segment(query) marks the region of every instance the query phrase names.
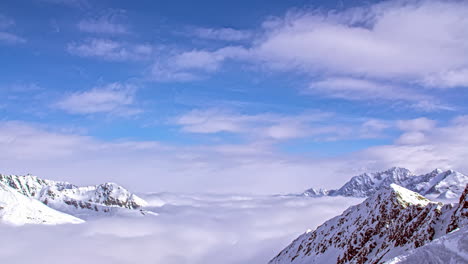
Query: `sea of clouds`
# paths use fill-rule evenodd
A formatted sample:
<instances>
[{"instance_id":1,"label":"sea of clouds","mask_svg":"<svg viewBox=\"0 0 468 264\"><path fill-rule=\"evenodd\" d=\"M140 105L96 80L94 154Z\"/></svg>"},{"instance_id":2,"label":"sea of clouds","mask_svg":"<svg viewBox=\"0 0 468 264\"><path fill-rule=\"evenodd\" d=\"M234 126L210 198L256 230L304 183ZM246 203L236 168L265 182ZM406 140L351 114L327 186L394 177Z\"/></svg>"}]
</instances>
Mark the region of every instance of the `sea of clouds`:
<instances>
[{"instance_id":1,"label":"sea of clouds","mask_svg":"<svg viewBox=\"0 0 468 264\"><path fill-rule=\"evenodd\" d=\"M62 263L73 264L77 263L98 264L106 263L121 264L127 263L152 264L158 263L171 264L225 264L266 263L295 238L308 229L313 229L328 219L339 214L349 206L359 203L363 199L338 197L313 198L292 196L251 196L229 195L186 195L165 193L142 195L150 204L150 210L157 212L158 216L132 217L107 217L90 220L83 224L75 225L44 226L40 225L12 226L0 225L0 263L43 263L54 264Z\"/></svg>"}]
</instances>

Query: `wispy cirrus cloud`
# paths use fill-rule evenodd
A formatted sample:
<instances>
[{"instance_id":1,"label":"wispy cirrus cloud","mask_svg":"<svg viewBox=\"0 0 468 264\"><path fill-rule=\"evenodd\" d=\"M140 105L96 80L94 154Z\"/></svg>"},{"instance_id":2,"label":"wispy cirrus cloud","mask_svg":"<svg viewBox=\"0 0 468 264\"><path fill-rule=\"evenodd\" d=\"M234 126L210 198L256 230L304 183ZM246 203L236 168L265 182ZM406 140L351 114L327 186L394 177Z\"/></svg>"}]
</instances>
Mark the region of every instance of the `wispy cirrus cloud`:
<instances>
[{"instance_id":1,"label":"wispy cirrus cloud","mask_svg":"<svg viewBox=\"0 0 468 264\"><path fill-rule=\"evenodd\" d=\"M145 44L135 44L107 39L97 38L91 38L81 42L77 42L69 43L67 47L68 52L74 55L85 57L93 57L111 61L130 61L147 60L153 52L152 46Z\"/></svg>"},{"instance_id":2,"label":"wispy cirrus cloud","mask_svg":"<svg viewBox=\"0 0 468 264\"><path fill-rule=\"evenodd\" d=\"M0 15L0 43L11 44L11 45L16 44L21 44L26 42L26 39L16 34L11 32L11 28L15 26L15 21L12 19L8 17L1 14Z\"/></svg>"},{"instance_id":3,"label":"wispy cirrus cloud","mask_svg":"<svg viewBox=\"0 0 468 264\"><path fill-rule=\"evenodd\" d=\"M279 140L283 139L298 138L309 136L315 134L330 132L323 128L311 128L310 123L322 121L333 114L329 113L313 112L292 116L269 113L253 115L243 114L224 109L202 109L204 110L195 109L176 118L173 123L181 126L182 131L193 133L207 134L223 132L236 133Z\"/></svg>"},{"instance_id":4,"label":"wispy cirrus cloud","mask_svg":"<svg viewBox=\"0 0 468 264\"><path fill-rule=\"evenodd\" d=\"M437 98L426 92L398 84L393 84L386 82L370 80L361 78L341 77L331 77L326 79L315 81L309 84L308 88L302 90L305 94L356 101L374 101L378 100L393 101L405 101L410 103L407 107L427 112L444 111L454 111L454 107L441 103Z\"/></svg>"},{"instance_id":5,"label":"wispy cirrus cloud","mask_svg":"<svg viewBox=\"0 0 468 264\"><path fill-rule=\"evenodd\" d=\"M93 89L81 92L75 92L65 97L55 104L56 107L72 114L84 114L107 113L122 115L132 115L140 113L142 111L133 107L135 100L135 87L131 85L118 83L113 83L102 86L93 88Z\"/></svg>"},{"instance_id":6,"label":"wispy cirrus cloud","mask_svg":"<svg viewBox=\"0 0 468 264\"><path fill-rule=\"evenodd\" d=\"M7 32L0 32L0 42L3 42L9 44L21 44L26 42L26 39L15 34Z\"/></svg>"},{"instance_id":7,"label":"wispy cirrus cloud","mask_svg":"<svg viewBox=\"0 0 468 264\"><path fill-rule=\"evenodd\" d=\"M419 93L410 89L405 89L399 86L362 79L352 78L343 78L335 77L313 82L312 82L308 88L303 91L307 93L316 94L337 98L342 98L352 100L386 99L389 100L403 100L414 101L427 100L431 97L423 93Z\"/></svg>"},{"instance_id":8,"label":"wispy cirrus cloud","mask_svg":"<svg viewBox=\"0 0 468 264\"><path fill-rule=\"evenodd\" d=\"M345 117L338 116L334 113L317 111L307 111L297 114L262 113L256 114L243 114L232 109L228 109L210 108L211 109L195 109L185 113L173 119L173 123L180 126L181 131L188 133L203 134L229 133L240 135L250 140L261 140L284 141L303 138L307 138L313 141L336 141L349 139L372 138L377 138L385 135L385 129L395 129L394 122L386 122L373 119ZM334 121L330 123L330 118Z\"/></svg>"},{"instance_id":9,"label":"wispy cirrus cloud","mask_svg":"<svg viewBox=\"0 0 468 264\"><path fill-rule=\"evenodd\" d=\"M239 59L249 55L248 54L247 50L239 46L228 46L214 51L200 50L185 51L172 53L168 55L161 55L151 67L149 73L151 79L155 81L159 81L163 82L168 81L177 81L181 82L199 80L204 78L208 73L212 73L220 69L220 68L225 61L232 59Z\"/></svg>"},{"instance_id":10,"label":"wispy cirrus cloud","mask_svg":"<svg viewBox=\"0 0 468 264\"><path fill-rule=\"evenodd\" d=\"M212 28L196 27L190 29L190 35L192 35L202 39L215 40L228 41L232 42L237 41L243 41L251 39L254 35L253 32L245 30L241 30L225 27L227 28Z\"/></svg>"},{"instance_id":11,"label":"wispy cirrus cloud","mask_svg":"<svg viewBox=\"0 0 468 264\"><path fill-rule=\"evenodd\" d=\"M71 7L82 8L86 8L90 7L90 2L89 4L88 0L36 0L38 1L53 4L63 5Z\"/></svg>"},{"instance_id":12,"label":"wispy cirrus cloud","mask_svg":"<svg viewBox=\"0 0 468 264\"><path fill-rule=\"evenodd\" d=\"M77 26L80 31L89 33L106 34L118 35L119 34L129 34L129 29L127 25L120 22L125 13L125 10L110 10L103 15L93 18L87 18L80 21Z\"/></svg>"}]
</instances>

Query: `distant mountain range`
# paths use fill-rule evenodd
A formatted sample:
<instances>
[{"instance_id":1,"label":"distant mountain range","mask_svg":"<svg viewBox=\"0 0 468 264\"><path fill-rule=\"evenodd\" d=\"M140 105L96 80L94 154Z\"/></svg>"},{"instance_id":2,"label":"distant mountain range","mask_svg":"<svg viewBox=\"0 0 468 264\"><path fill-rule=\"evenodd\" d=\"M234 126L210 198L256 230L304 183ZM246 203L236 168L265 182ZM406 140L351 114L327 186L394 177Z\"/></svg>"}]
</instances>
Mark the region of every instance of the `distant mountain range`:
<instances>
[{"instance_id":1,"label":"distant mountain range","mask_svg":"<svg viewBox=\"0 0 468 264\"><path fill-rule=\"evenodd\" d=\"M372 173L366 173L353 177L340 188L336 190L316 189L312 188L305 191L302 195L314 197L323 196L338 196L363 197L368 197L380 190L388 187L392 184L396 184L425 196L432 198L456 198L460 196L464 188L468 182L468 176L453 170L443 171L439 169L434 170L426 174L416 175L407 169L395 167L385 171Z\"/></svg>"},{"instance_id":2,"label":"distant mountain range","mask_svg":"<svg viewBox=\"0 0 468 264\"><path fill-rule=\"evenodd\" d=\"M0 218L5 222L13 224L38 223L46 224L79 223L93 216L122 214L129 215L136 215L155 214L141 209L148 204L144 200L120 186L114 183L107 183L93 186L79 187L67 182L54 181L41 179L35 176L28 175L24 176L6 175L0 175Z\"/></svg>"},{"instance_id":3,"label":"distant mountain range","mask_svg":"<svg viewBox=\"0 0 468 264\"><path fill-rule=\"evenodd\" d=\"M444 204L431 201L417 193L404 188L395 184L391 184L387 187L382 187L359 205L350 207L340 215L325 222L314 231L307 232L300 236L268 263L273 264L324 264L335 263L339 264L358 263L417 263L468 263L468 251L467 244L462 244L468 240L462 235L468 233L468 185L461 195L458 204ZM398 173L374 174L368 174L362 177L353 178L352 183L362 183L361 179L366 180L370 178L380 180L378 187L389 177L397 176L406 182L406 173L402 170L392 170ZM370 194L369 189L346 188L358 186L350 184L339 190L345 190L354 195L357 189L359 195ZM437 249L439 253L446 253L437 256L432 252L434 258L429 262L427 251L433 249ZM368 187L375 188L375 184L365 182ZM424 185L424 190L430 190L433 186ZM407 262L412 259L420 262ZM436 172L434 174L440 175L442 173Z\"/></svg>"}]
</instances>

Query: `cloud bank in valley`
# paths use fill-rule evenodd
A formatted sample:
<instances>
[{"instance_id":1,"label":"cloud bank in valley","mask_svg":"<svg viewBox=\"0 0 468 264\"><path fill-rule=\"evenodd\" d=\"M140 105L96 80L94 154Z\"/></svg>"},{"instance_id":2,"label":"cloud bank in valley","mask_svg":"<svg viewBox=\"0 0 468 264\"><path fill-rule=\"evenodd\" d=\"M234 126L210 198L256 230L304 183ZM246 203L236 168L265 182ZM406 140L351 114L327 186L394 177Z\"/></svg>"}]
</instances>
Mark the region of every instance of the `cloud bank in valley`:
<instances>
[{"instance_id":1,"label":"cloud bank in valley","mask_svg":"<svg viewBox=\"0 0 468 264\"><path fill-rule=\"evenodd\" d=\"M327 219L340 213L349 206L360 202L362 199L337 197L310 198L302 197L241 196L191 195L179 195L166 193L144 196L152 205L165 205L153 208L160 215L140 218L104 218L77 225L46 226L32 225L18 227L0 226L0 231L5 238L0 243L0 263L30 263L38 260L42 263L56 264L63 263L87 263L91 264L106 263L127 264L132 263L151 264L156 263L179 264L219 264L265 263L299 234L320 224Z\"/></svg>"}]
</instances>

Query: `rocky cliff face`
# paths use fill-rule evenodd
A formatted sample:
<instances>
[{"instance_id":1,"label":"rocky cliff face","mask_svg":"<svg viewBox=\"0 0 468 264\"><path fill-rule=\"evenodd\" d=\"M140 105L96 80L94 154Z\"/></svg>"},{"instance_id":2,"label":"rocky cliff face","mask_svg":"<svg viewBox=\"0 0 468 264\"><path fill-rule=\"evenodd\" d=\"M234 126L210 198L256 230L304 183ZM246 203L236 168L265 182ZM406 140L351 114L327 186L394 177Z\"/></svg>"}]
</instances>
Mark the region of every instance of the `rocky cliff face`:
<instances>
[{"instance_id":1,"label":"rocky cliff face","mask_svg":"<svg viewBox=\"0 0 468 264\"><path fill-rule=\"evenodd\" d=\"M433 202L418 194L392 183L388 188L382 189L357 206L350 207L341 215L326 222L314 231L303 234L271 260L269 264L284 264L288 263L301 264L336 263L342 264L347 263L380 263L400 255L412 249L418 248L466 224L467 220L466 198L468 194L468 185L463 193L457 206L449 205ZM400 179L404 179L406 174L400 174Z\"/></svg>"}]
</instances>

